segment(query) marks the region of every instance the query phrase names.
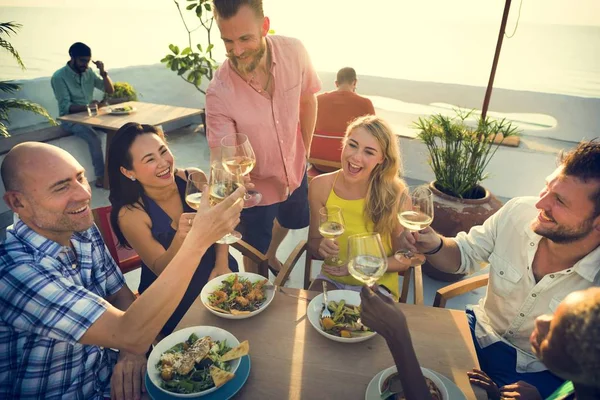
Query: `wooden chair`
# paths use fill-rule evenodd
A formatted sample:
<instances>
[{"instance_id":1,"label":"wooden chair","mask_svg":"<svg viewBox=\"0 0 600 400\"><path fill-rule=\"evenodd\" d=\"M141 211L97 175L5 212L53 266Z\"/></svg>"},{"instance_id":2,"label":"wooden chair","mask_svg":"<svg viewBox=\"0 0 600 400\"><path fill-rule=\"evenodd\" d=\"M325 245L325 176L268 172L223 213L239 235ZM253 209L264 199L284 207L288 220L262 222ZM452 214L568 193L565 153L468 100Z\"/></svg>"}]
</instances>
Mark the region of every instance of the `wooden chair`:
<instances>
[{"instance_id":1,"label":"wooden chair","mask_svg":"<svg viewBox=\"0 0 600 400\"><path fill-rule=\"evenodd\" d=\"M483 274L462 280L453 284L444 287L438 290L436 293L433 306L436 307L444 308L448 300L476 289L487 285L489 280L489 274Z\"/></svg>"},{"instance_id":2,"label":"wooden chair","mask_svg":"<svg viewBox=\"0 0 600 400\"><path fill-rule=\"evenodd\" d=\"M284 264L275 281L275 286L282 286L288 279L293 269L304 252L306 253L304 272L304 289L306 290L310 287L311 279L312 262L315 258L310 253L308 249L308 242L304 240L299 243L292 252ZM413 279L414 285L414 304L423 304L423 288L421 270L420 266L417 268L411 268L404 272L399 272L398 275L403 277L403 282L399 300L401 302L406 303L410 286L411 279L411 275L414 275Z\"/></svg>"},{"instance_id":3,"label":"wooden chair","mask_svg":"<svg viewBox=\"0 0 600 400\"><path fill-rule=\"evenodd\" d=\"M111 206L97 208L93 210L94 219L97 225L111 255L121 270L123 274L134 270L141 267L141 260L138 254L133 249L129 249L118 246L118 241L110 223L110 218ZM268 277L268 261L267 257L252 246L242 240L230 246L237 250L244 256L249 258L258 265L259 274Z\"/></svg>"}]
</instances>

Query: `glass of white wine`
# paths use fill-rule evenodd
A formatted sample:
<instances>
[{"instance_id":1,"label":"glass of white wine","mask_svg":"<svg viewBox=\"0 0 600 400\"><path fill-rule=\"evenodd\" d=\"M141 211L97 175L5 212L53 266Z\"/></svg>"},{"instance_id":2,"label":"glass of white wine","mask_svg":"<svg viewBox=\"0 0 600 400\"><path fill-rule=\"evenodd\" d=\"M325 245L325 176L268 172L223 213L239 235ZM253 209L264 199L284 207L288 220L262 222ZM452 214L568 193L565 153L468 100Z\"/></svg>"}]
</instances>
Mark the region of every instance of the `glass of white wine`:
<instances>
[{"instance_id":1,"label":"glass of white wine","mask_svg":"<svg viewBox=\"0 0 600 400\"><path fill-rule=\"evenodd\" d=\"M214 162L211 167L209 182L209 203L211 207L217 205L236 190L239 186L243 186L239 175L231 174L225 169L221 163ZM238 231L232 231L216 242L220 244L231 244L239 241L243 237Z\"/></svg>"},{"instance_id":2,"label":"glass of white wine","mask_svg":"<svg viewBox=\"0 0 600 400\"><path fill-rule=\"evenodd\" d=\"M233 133L222 138L221 143L221 160L223 167L233 174L244 176L249 175L256 163L256 156L247 135L239 133ZM254 190L248 190L244 197L244 208L248 208L258 205L262 199L262 194Z\"/></svg>"},{"instance_id":3,"label":"glass of white wine","mask_svg":"<svg viewBox=\"0 0 600 400\"><path fill-rule=\"evenodd\" d=\"M340 236L344 233L345 227L342 210L339 206L324 206L319 211L320 218L319 233L325 238L334 239ZM335 266L341 266L343 262L338 256L325 258L325 264Z\"/></svg>"},{"instance_id":4,"label":"glass of white wine","mask_svg":"<svg viewBox=\"0 0 600 400\"><path fill-rule=\"evenodd\" d=\"M379 233L364 233L355 235L348 236L348 270L353 277L371 287L386 272L388 265L386 254Z\"/></svg>"},{"instance_id":5,"label":"glass of white wine","mask_svg":"<svg viewBox=\"0 0 600 400\"><path fill-rule=\"evenodd\" d=\"M198 172L193 172L188 175L187 183L186 185L185 200L188 206L195 210L199 210L203 192L203 188L207 183L206 175L201 171L196 171Z\"/></svg>"},{"instance_id":6,"label":"glass of white wine","mask_svg":"<svg viewBox=\"0 0 600 400\"><path fill-rule=\"evenodd\" d=\"M419 231L426 228L432 223L434 215L433 194L430 189L425 186L412 186L405 188L401 195L398 216L399 221L402 226L412 232ZM408 250L400 250L395 253L395 257L402 262L409 258L412 266L421 265L425 260L425 256L420 253L414 253Z\"/></svg>"}]
</instances>

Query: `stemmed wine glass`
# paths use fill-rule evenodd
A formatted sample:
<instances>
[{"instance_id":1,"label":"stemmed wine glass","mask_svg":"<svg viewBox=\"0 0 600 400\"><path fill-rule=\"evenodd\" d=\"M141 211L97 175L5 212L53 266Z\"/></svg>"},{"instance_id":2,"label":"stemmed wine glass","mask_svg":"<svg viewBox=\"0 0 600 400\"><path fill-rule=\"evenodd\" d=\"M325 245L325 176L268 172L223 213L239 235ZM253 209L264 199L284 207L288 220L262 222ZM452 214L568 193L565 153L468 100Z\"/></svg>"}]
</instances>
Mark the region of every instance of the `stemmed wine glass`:
<instances>
[{"instance_id":1,"label":"stemmed wine glass","mask_svg":"<svg viewBox=\"0 0 600 400\"><path fill-rule=\"evenodd\" d=\"M233 174L244 176L249 175L256 163L256 157L247 135L239 133L233 133L222 138L221 143L221 160L223 167ZM244 208L252 207L260 203L262 199L262 194L254 190L248 190L244 197Z\"/></svg>"},{"instance_id":2,"label":"stemmed wine glass","mask_svg":"<svg viewBox=\"0 0 600 400\"><path fill-rule=\"evenodd\" d=\"M185 196L185 200L189 207L193 209L198 210L200 207L201 200L203 192L203 188L207 183L206 175L201 171L189 173L186 187Z\"/></svg>"},{"instance_id":3,"label":"stemmed wine glass","mask_svg":"<svg viewBox=\"0 0 600 400\"><path fill-rule=\"evenodd\" d=\"M405 188L400 197L400 202L398 214L398 218L401 225L412 232L423 230L432 223L434 215L433 194L430 189L425 186L413 186ZM414 253L409 250L400 250L395 253L395 258L402 262L409 258L412 266L422 265L425 260L425 256L420 253Z\"/></svg>"},{"instance_id":4,"label":"stemmed wine glass","mask_svg":"<svg viewBox=\"0 0 600 400\"><path fill-rule=\"evenodd\" d=\"M239 186L243 186L240 175L232 174L224 169L223 165L215 162L211 166L209 185L209 203L211 207L217 205L236 190ZM243 237L238 231L232 231L216 242L220 244L231 244L239 241Z\"/></svg>"},{"instance_id":5,"label":"stemmed wine glass","mask_svg":"<svg viewBox=\"0 0 600 400\"><path fill-rule=\"evenodd\" d=\"M319 233L325 238L334 239L340 236L344 233L345 227L342 210L339 206L324 206L319 211L320 218ZM325 264L335 266L340 266L343 262L338 256L325 258Z\"/></svg>"},{"instance_id":6,"label":"stemmed wine glass","mask_svg":"<svg viewBox=\"0 0 600 400\"><path fill-rule=\"evenodd\" d=\"M354 235L348 237L348 268L349 272L353 277L371 287L386 271L388 266L386 254L379 233L363 233Z\"/></svg>"}]
</instances>

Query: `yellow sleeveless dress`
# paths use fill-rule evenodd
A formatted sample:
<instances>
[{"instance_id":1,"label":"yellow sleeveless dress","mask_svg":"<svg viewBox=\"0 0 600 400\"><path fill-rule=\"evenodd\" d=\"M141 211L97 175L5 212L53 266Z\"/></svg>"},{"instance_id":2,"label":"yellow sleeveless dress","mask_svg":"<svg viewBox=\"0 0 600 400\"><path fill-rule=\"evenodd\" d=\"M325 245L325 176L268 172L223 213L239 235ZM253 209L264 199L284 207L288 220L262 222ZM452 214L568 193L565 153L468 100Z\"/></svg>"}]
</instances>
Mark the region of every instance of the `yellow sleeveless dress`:
<instances>
[{"instance_id":1,"label":"yellow sleeveless dress","mask_svg":"<svg viewBox=\"0 0 600 400\"><path fill-rule=\"evenodd\" d=\"M350 200L342 199L337 195L332 187L326 203L327 206L339 206L342 210L345 226L344 234L337 238L337 240L340 249L338 257L346 263L347 261L348 241L348 237L355 234L366 233L370 233L374 231L374 225L372 221L365 221L364 211L365 199ZM398 276L396 272L386 272L377 282L378 284L386 287L392 294L397 301L399 297L399 289ZM331 280L347 285L363 286L363 283L350 275L340 277L330 275L322 271L321 273ZM390 234L381 237L385 252L388 257L393 255L393 253Z\"/></svg>"}]
</instances>

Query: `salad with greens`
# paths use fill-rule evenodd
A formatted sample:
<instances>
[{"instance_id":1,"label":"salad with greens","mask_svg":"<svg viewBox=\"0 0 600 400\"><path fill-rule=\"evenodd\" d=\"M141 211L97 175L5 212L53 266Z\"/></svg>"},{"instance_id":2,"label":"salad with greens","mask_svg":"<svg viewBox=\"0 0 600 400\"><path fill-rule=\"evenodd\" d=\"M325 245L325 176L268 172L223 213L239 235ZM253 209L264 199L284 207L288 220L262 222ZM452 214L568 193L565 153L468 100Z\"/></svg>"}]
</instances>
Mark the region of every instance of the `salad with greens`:
<instances>
[{"instance_id":1,"label":"salad with greens","mask_svg":"<svg viewBox=\"0 0 600 400\"><path fill-rule=\"evenodd\" d=\"M321 319L321 325L324 331L329 334L340 337L347 338L372 335L373 331L361 323L360 318L360 306L349 305L345 303L345 299L338 302L330 301L327 306L332 315L331 318L325 318Z\"/></svg>"},{"instance_id":2,"label":"salad with greens","mask_svg":"<svg viewBox=\"0 0 600 400\"><path fill-rule=\"evenodd\" d=\"M250 313L259 309L266 300L265 286L269 281L266 279L256 282L252 282L248 279L241 277L236 273L227 277L217 289L208 296L208 306L212 309L221 313L238 314Z\"/></svg>"},{"instance_id":3,"label":"salad with greens","mask_svg":"<svg viewBox=\"0 0 600 400\"><path fill-rule=\"evenodd\" d=\"M224 371L231 371L230 363L220 360L230 349L225 341L214 341L208 336L200 338L195 334L191 334L187 340L177 344L162 354L159 361L156 365L161 377L161 387L169 392L188 394L200 392L216 386L210 371L217 369Z\"/></svg>"}]
</instances>

